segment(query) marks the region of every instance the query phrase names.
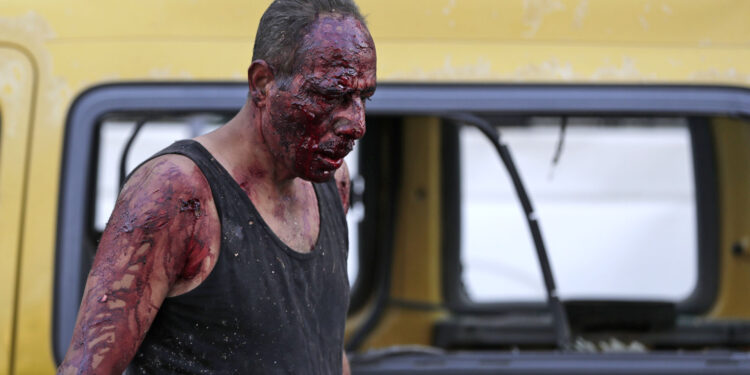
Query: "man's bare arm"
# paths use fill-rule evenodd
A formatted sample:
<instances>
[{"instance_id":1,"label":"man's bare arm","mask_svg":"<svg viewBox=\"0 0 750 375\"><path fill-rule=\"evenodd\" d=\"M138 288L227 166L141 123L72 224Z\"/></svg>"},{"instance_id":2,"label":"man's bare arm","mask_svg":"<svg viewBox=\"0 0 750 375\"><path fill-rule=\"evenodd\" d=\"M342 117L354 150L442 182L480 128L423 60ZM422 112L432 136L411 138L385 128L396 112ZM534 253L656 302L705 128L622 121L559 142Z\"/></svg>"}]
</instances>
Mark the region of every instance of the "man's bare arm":
<instances>
[{"instance_id":1,"label":"man's bare arm","mask_svg":"<svg viewBox=\"0 0 750 375\"><path fill-rule=\"evenodd\" d=\"M88 277L71 344L58 373L67 374L121 374L135 354L164 299L178 279L195 277L201 266L201 257L210 253L207 248L211 222L205 212L205 207L213 205L209 188L203 176L192 163L181 157L169 156L153 160L138 170L124 187L101 239L93 265Z\"/></svg>"}]
</instances>

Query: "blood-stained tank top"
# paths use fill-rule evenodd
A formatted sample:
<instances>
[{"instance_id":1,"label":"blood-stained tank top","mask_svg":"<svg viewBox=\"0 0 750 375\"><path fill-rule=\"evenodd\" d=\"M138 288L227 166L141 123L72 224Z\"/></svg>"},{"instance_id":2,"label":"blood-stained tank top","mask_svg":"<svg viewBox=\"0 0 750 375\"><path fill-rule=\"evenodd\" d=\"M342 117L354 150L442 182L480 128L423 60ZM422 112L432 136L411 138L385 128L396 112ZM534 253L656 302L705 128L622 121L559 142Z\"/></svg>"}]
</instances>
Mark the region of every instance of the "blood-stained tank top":
<instances>
[{"instance_id":1,"label":"blood-stained tank top","mask_svg":"<svg viewBox=\"0 0 750 375\"><path fill-rule=\"evenodd\" d=\"M176 154L187 156L200 168L211 188L221 226L221 242L218 259L213 270L198 287L182 295L166 298L128 370L128 374L271 374L276 373L299 374L341 374L344 329L349 293L347 270L348 241L345 216L334 180L314 185L319 207L320 221L319 237L311 253L296 252L281 241L264 221L246 194L231 176L202 145L194 141L179 141L155 155Z\"/></svg>"}]
</instances>

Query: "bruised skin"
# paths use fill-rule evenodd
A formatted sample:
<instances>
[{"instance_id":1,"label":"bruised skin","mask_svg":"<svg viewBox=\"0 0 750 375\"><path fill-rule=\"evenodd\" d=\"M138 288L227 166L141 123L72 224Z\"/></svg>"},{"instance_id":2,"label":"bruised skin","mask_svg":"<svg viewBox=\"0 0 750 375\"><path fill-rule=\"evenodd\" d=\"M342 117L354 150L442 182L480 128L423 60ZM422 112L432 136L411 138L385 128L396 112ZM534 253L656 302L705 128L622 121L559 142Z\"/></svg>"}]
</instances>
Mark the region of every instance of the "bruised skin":
<instances>
[{"instance_id":1,"label":"bruised skin","mask_svg":"<svg viewBox=\"0 0 750 375\"><path fill-rule=\"evenodd\" d=\"M299 182L288 184L283 190L275 189L268 179L269 173L255 163L249 168L236 168L231 173L240 186L247 195L266 223L278 238L293 250L303 253L311 251L317 240L319 228L319 213L317 207L317 199L312 185Z\"/></svg>"},{"instance_id":2,"label":"bruised skin","mask_svg":"<svg viewBox=\"0 0 750 375\"><path fill-rule=\"evenodd\" d=\"M341 165L344 157L352 150L355 141L365 134L365 102L374 94L376 81L376 59L374 45L369 34L362 24L354 18L329 14L320 16L303 39L298 55L303 56L295 68L298 73L285 82L271 86L268 93L272 100L262 124L263 135L278 160L285 160L285 167L293 171L294 175L310 181L321 182L329 180Z\"/></svg>"},{"instance_id":3,"label":"bruised skin","mask_svg":"<svg viewBox=\"0 0 750 375\"><path fill-rule=\"evenodd\" d=\"M219 237L217 216L207 182L196 166L184 157L171 155L155 159L139 169L125 186L117 201L114 211L102 236L86 286L70 348L58 372L65 374L119 374L125 369L137 350L165 297L183 293L193 288L207 276L216 261Z\"/></svg>"},{"instance_id":4,"label":"bruised skin","mask_svg":"<svg viewBox=\"0 0 750 375\"><path fill-rule=\"evenodd\" d=\"M272 68L262 61L254 61L248 72L251 98L237 116L219 130L198 139L230 173L247 195L275 235L295 251L310 252L317 239L320 221L317 200L310 181L319 182L330 180L343 164L343 159L351 150L355 141L365 134L365 101L374 93L376 81L376 59L374 45L368 31L356 19L335 14L319 15L319 19L308 30L298 53L301 57L293 75L278 81L273 77ZM348 204L348 188L339 191L344 192Z\"/></svg>"},{"instance_id":5,"label":"bruised skin","mask_svg":"<svg viewBox=\"0 0 750 375\"><path fill-rule=\"evenodd\" d=\"M319 232L319 216L317 200L314 190L310 184L300 183L292 186L297 190L296 194L286 191L281 194L276 194L269 188L266 179L267 173L258 173L259 167L253 167L244 173L240 170L231 173L235 178L251 200L258 211L277 237L294 250L303 253L309 252L314 246ZM350 179L347 164L343 163L336 171L334 176L345 214L349 206Z\"/></svg>"},{"instance_id":6,"label":"bruised skin","mask_svg":"<svg viewBox=\"0 0 750 375\"><path fill-rule=\"evenodd\" d=\"M356 19L335 14L320 15L304 38L297 56L302 56L294 70L296 74L282 82L272 81L265 88L266 99L256 100L259 111L252 116L260 122L261 138L274 159L275 173L265 173L264 176L286 177L292 181L285 184L272 181L269 189L263 189L263 179L257 179L257 173L238 172L234 174L265 220L277 236L294 250L307 253L314 247L319 231L319 215L314 191L307 181L320 182L330 180L335 174L345 211L349 202L349 176L346 167L342 168L344 157L352 150L355 141L365 134L365 102L374 94L376 82L376 56L372 38L363 25ZM263 196L258 191L271 191Z\"/></svg>"}]
</instances>

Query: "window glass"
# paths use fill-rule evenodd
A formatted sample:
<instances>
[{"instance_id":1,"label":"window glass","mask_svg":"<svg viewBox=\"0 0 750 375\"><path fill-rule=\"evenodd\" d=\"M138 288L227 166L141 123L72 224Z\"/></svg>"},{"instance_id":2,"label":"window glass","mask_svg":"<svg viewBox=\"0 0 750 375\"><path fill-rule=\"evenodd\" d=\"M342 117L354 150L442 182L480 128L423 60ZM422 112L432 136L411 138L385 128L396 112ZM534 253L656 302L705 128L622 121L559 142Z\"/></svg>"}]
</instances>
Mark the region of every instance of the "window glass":
<instances>
[{"instance_id":1,"label":"window glass","mask_svg":"<svg viewBox=\"0 0 750 375\"><path fill-rule=\"evenodd\" d=\"M353 287L358 271L359 261L358 246L359 224L364 218L365 208L362 200L350 199L351 203L349 210L346 216L349 236L348 273L350 283ZM359 173L359 153L358 148L356 145L351 153L344 159L349 169L353 192L352 196L357 195L361 195L364 190L364 180Z\"/></svg>"},{"instance_id":2,"label":"window glass","mask_svg":"<svg viewBox=\"0 0 750 375\"><path fill-rule=\"evenodd\" d=\"M100 127L96 189L96 203L93 224L96 232L102 232L115 205L119 189L120 161L126 145L134 130L138 119L120 119L105 120ZM215 129L226 121L221 115L200 114L181 118L147 120L133 142L126 163L126 172L129 173L147 158L178 140L192 138ZM362 203L355 203L350 209L347 219L349 230L350 249L356 249L358 222L363 218L364 208ZM362 184L357 169L358 163L356 147L346 159L354 184ZM349 277L352 285L357 275L358 257L356 251L349 251Z\"/></svg>"},{"instance_id":3,"label":"window glass","mask_svg":"<svg viewBox=\"0 0 750 375\"><path fill-rule=\"evenodd\" d=\"M565 133L562 153L556 166L552 162L560 137L561 118L530 118L521 126L500 126L501 138L509 147L534 205L551 260L554 275L562 298L655 299L682 300L693 291L697 278L697 234L690 136L684 118L635 119L569 118ZM463 282L469 296L474 302L541 301L545 295L540 268L525 219L507 174L490 142L476 129L466 126L460 129L461 205Z\"/></svg>"}]
</instances>

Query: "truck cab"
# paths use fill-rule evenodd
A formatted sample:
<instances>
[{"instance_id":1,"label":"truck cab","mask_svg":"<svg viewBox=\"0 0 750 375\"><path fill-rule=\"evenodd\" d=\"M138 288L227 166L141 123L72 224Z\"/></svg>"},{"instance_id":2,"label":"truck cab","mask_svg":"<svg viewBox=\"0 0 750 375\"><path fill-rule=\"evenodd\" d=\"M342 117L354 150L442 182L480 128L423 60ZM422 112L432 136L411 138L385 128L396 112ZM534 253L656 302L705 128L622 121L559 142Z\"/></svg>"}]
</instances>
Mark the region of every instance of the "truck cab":
<instances>
[{"instance_id":1,"label":"truck cab","mask_svg":"<svg viewBox=\"0 0 750 375\"><path fill-rule=\"evenodd\" d=\"M426 1L359 0L378 52L378 89L367 109L367 133L347 160L352 176L349 273L351 291L346 346L355 374L589 373L736 374L750 372L750 298L750 95L749 4L726 1ZM0 257L0 374L52 373L67 350L85 282L98 241L125 176L144 159L176 140L194 137L220 126L243 105L247 94L245 71L249 65L255 28L268 2L222 1L38 2L8 0L0 8Z\"/></svg>"}]
</instances>

